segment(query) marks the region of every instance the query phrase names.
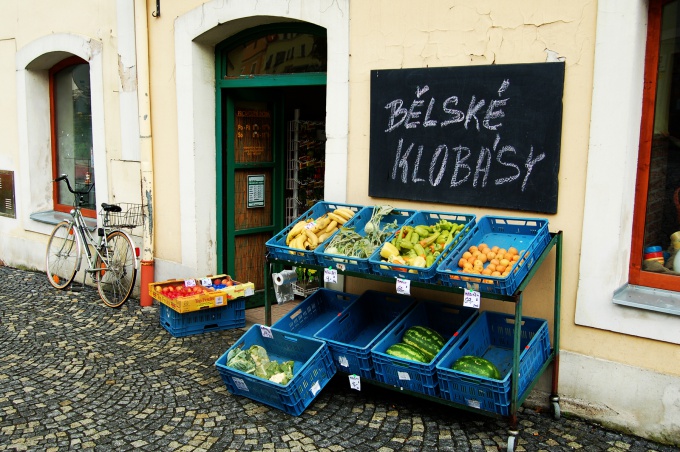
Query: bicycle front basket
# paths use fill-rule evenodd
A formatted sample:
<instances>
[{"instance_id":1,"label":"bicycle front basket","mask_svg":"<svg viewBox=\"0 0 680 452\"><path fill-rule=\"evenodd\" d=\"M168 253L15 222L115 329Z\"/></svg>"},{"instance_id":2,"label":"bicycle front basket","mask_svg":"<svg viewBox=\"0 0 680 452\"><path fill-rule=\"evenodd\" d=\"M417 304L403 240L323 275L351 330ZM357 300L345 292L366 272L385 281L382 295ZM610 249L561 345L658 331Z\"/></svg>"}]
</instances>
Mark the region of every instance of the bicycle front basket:
<instances>
[{"instance_id":1,"label":"bicycle front basket","mask_svg":"<svg viewBox=\"0 0 680 452\"><path fill-rule=\"evenodd\" d=\"M121 212L106 212L100 209L99 214L105 218L108 218L107 226L119 228L133 228L143 225L145 217L144 212L144 205L131 203L115 203L121 207Z\"/></svg>"}]
</instances>

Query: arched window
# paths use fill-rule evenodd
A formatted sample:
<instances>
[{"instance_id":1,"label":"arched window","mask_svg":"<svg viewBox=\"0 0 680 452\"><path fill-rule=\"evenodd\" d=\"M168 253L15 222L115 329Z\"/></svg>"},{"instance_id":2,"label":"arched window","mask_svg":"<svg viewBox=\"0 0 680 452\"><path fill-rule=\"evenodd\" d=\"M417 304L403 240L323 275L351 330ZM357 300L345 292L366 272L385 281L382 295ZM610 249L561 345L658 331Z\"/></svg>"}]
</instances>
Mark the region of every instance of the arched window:
<instances>
[{"instance_id":1,"label":"arched window","mask_svg":"<svg viewBox=\"0 0 680 452\"><path fill-rule=\"evenodd\" d=\"M93 146L90 83L90 68L87 62L78 57L71 57L61 61L51 68L49 72L52 151L52 169L54 178L62 174L67 174L71 183L81 190L85 184L94 183ZM67 212L71 209L73 198L64 184L54 184L54 210ZM84 200L83 212L86 216L95 217L95 189L90 192L89 198Z\"/></svg>"}]
</instances>

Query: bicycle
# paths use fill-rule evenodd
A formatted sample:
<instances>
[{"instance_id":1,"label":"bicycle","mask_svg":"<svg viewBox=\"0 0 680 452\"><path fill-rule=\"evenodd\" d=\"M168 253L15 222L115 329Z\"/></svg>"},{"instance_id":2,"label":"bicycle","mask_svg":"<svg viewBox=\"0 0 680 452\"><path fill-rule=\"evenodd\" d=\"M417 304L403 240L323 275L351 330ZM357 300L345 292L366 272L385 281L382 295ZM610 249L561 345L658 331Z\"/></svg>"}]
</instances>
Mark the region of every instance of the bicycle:
<instances>
[{"instance_id":1,"label":"bicycle","mask_svg":"<svg viewBox=\"0 0 680 452\"><path fill-rule=\"evenodd\" d=\"M67 288L74 280L80 268L84 249L87 263L83 276L83 288L88 273L97 286L100 297L107 306L114 308L120 307L129 297L133 289L136 277L139 253L139 249L135 247L131 238L122 228L133 228L143 223L142 204L126 204L130 207L124 212L120 205L102 203L99 215L103 217L103 227L97 228L96 238L86 224L80 209L84 202L84 197L88 195L95 185L90 183L86 190L73 190L67 175L63 174L55 179L54 183L65 181L68 189L74 196L73 208L70 212L71 218L56 225L48 240L46 256L46 274L52 286L61 290ZM72 287L73 291L83 289Z\"/></svg>"}]
</instances>

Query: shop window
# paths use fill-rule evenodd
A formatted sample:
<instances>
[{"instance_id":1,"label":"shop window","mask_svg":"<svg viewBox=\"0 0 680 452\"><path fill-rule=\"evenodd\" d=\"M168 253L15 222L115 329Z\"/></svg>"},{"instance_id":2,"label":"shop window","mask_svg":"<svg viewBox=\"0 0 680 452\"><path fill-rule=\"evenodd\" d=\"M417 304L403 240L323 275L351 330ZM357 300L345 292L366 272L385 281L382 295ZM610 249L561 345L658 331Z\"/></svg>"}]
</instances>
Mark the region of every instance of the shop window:
<instances>
[{"instance_id":1,"label":"shop window","mask_svg":"<svg viewBox=\"0 0 680 452\"><path fill-rule=\"evenodd\" d=\"M52 168L54 177L63 174L67 174L71 183L78 189L83 189L90 183L94 183L94 174L90 79L90 68L87 62L75 56L64 60L52 67L49 72L52 146ZM73 197L63 182L54 186L54 210L67 212L72 208ZM87 216L95 217L95 191L93 188L88 197L84 198L83 211Z\"/></svg>"},{"instance_id":2,"label":"shop window","mask_svg":"<svg viewBox=\"0 0 680 452\"><path fill-rule=\"evenodd\" d=\"M651 0L649 4L647 44L642 116L633 226L632 254L630 264L630 284L676 291L680 291L680 273L673 270L674 257L680 247L680 168L680 0Z\"/></svg>"}]
</instances>

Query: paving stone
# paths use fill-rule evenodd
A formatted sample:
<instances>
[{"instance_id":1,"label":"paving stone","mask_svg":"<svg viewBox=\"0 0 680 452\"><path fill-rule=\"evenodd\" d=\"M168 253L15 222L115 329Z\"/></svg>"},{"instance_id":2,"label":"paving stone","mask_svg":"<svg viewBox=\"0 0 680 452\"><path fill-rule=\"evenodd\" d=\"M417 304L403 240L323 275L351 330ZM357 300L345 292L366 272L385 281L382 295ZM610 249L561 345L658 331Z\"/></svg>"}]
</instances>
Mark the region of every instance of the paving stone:
<instances>
[{"instance_id":1,"label":"paving stone","mask_svg":"<svg viewBox=\"0 0 680 452\"><path fill-rule=\"evenodd\" d=\"M307 410L297 418L255 401L229 393L213 363L244 333L245 329L218 331L175 339L158 322L158 305L139 308L139 300L131 299L118 309L107 308L101 301L95 288L87 287L80 293L53 290L44 274L0 266L0 451L34 450L153 451L238 451L251 450L282 451L376 452L417 451L506 451L509 427L506 421L458 410L367 384L359 391L350 389L345 375L333 378ZM563 418L556 422L547 414L520 407L517 451L574 451L678 452L678 449L606 429L580 419Z\"/></svg>"}]
</instances>

